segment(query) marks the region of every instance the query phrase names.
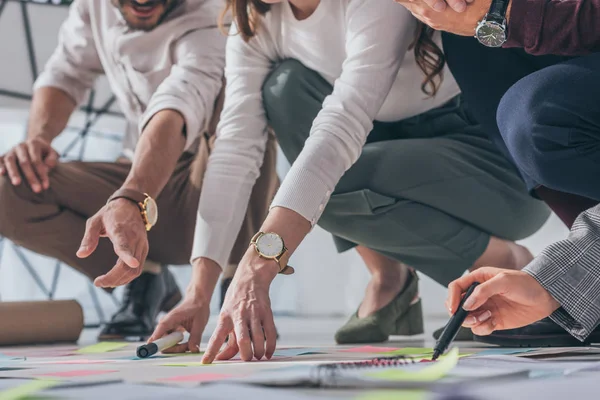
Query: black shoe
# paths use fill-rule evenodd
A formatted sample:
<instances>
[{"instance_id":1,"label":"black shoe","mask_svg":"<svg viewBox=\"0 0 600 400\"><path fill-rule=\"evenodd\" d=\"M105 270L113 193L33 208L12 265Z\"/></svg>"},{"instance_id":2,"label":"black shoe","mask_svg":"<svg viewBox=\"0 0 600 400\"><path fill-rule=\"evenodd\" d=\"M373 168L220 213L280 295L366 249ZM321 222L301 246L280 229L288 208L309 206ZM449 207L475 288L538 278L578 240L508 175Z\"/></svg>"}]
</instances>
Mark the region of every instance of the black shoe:
<instances>
[{"instance_id":1,"label":"black shoe","mask_svg":"<svg viewBox=\"0 0 600 400\"><path fill-rule=\"evenodd\" d=\"M474 339L474 335L471 330L470 328L466 328L461 326L455 338L454 337L454 341L473 341ZM433 338L438 341L445 328L445 326L438 329L433 333Z\"/></svg>"},{"instance_id":2,"label":"black shoe","mask_svg":"<svg viewBox=\"0 0 600 400\"><path fill-rule=\"evenodd\" d=\"M153 333L157 316L162 311L168 312L181 300L182 296L173 276L169 271L167 267L163 267L160 274L144 273L126 286L121 307L112 317L110 322L106 324L99 335L99 340L121 340L127 337L138 338L145 340Z\"/></svg>"},{"instance_id":3,"label":"black shoe","mask_svg":"<svg viewBox=\"0 0 600 400\"><path fill-rule=\"evenodd\" d=\"M222 280L221 285L221 291L220 296L221 294L220 308L222 308L224 303L225 297L228 289L231 283L233 278L226 278ZM279 339L279 335L277 329L276 332L276 339Z\"/></svg>"},{"instance_id":4,"label":"black shoe","mask_svg":"<svg viewBox=\"0 0 600 400\"><path fill-rule=\"evenodd\" d=\"M600 342L600 328L598 328L583 342L578 340L549 318L544 319L524 327L513 329L496 331L487 336L482 336L474 335L474 341L506 347L560 347L583 346Z\"/></svg>"}]
</instances>

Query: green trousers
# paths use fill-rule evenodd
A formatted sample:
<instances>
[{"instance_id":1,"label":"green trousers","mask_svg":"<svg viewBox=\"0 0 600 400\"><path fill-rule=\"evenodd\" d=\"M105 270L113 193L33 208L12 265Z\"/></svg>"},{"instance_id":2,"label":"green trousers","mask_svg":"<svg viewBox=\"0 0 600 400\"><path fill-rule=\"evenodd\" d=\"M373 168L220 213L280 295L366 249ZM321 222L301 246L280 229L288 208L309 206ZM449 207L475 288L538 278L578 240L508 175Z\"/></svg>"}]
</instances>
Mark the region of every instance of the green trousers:
<instances>
[{"instance_id":1,"label":"green trousers","mask_svg":"<svg viewBox=\"0 0 600 400\"><path fill-rule=\"evenodd\" d=\"M345 251L357 245L362 245L411 266L444 285L461 276L484 253L491 235L513 241L526 238L538 230L549 217L549 209L541 202L529 196L526 187L514 168L497 150L484 131L470 116L466 105L459 96L443 106L398 122L376 122L360 157L339 182L318 224L333 235L338 251ZM313 121L321 109L323 101L333 90L331 85L317 73L305 67L296 60L286 60L277 67L263 84L263 100L269 122L287 159L292 164L300 153L310 132Z\"/></svg>"}]
</instances>

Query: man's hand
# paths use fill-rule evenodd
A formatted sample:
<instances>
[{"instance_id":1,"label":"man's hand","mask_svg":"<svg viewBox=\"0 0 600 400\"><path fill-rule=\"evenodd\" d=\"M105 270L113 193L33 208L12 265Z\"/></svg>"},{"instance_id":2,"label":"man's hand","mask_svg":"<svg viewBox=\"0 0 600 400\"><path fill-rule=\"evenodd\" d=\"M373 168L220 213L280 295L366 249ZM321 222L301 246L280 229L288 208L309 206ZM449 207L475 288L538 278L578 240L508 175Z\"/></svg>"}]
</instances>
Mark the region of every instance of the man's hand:
<instances>
[{"instance_id":1,"label":"man's hand","mask_svg":"<svg viewBox=\"0 0 600 400\"><path fill-rule=\"evenodd\" d=\"M216 360L227 360L232 358L239 352L242 360L250 361L254 358L261 360L264 356L270 360L276 348L276 331L269 296L269 290L270 284L277 274L279 269L275 261L262 259L257 256L253 249L249 249L239 266L226 296L217 327L210 340L202 362L208 364ZM227 346L224 350L220 351L222 345L229 335Z\"/></svg>"},{"instance_id":2,"label":"man's hand","mask_svg":"<svg viewBox=\"0 0 600 400\"><path fill-rule=\"evenodd\" d=\"M478 24L488 12L491 4L491 0L475 0L468 6L460 11L456 9L454 0L450 9L444 7L440 10L432 8L431 3L438 0L394 0L405 7L419 20L436 30L445 31L459 35L466 36L474 36ZM458 6L459 10L462 7Z\"/></svg>"},{"instance_id":3,"label":"man's hand","mask_svg":"<svg viewBox=\"0 0 600 400\"><path fill-rule=\"evenodd\" d=\"M470 328L477 335L488 335L497 330L513 329L528 325L551 315L560 305L536 280L525 272L486 267L484 267L456 280L449 285L449 294L446 304L450 314L455 314L463 294L473 282L480 283L462 307L470 313L463 325Z\"/></svg>"},{"instance_id":4,"label":"man's hand","mask_svg":"<svg viewBox=\"0 0 600 400\"><path fill-rule=\"evenodd\" d=\"M149 248L147 234L139 208L134 202L126 199L117 199L108 203L95 215L87 221L85 234L77 254L81 258L85 258L91 255L97 247L100 237L108 237L113 244L115 252L119 258L115 266L106 274L95 279L94 284L99 287L116 287L129 283L141 274L143 265L147 256Z\"/></svg>"},{"instance_id":5,"label":"man's hand","mask_svg":"<svg viewBox=\"0 0 600 400\"><path fill-rule=\"evenodd\" d=\"M0 156L0 175L8 175L12 184L16 186L21 184L21 175L19 168L32 189L36 194L48 189L50 185L48 176L51 169L57 165L59 159L59 155L51 146L50 142L40 137L34 137L16 146L5 154L4 156Z\"/></svg>"}]
</instances>

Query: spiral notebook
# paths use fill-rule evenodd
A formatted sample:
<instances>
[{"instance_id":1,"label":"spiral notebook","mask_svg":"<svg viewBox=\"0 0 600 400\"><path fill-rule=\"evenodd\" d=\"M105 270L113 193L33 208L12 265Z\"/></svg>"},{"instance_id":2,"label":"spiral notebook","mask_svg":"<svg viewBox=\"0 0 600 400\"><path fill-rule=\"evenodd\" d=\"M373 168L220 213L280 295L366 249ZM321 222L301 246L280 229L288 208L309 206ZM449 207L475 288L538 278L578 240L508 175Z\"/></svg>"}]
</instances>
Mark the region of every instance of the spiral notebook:
<instances>
[{"instance_id":1,"label":"spiral notebook","mask_svg":"<svg viewBox=\"0 0 600 400\"><path fill-rule=\"evenodd\" d=\"M426 387L447 375L456 365L458 361L458 349L454 349L439 361L434 362L422 363L422 359L417 359L402 355L391 357L380 357L363 361L339 362L314 365L301 365L263 372L236 381L242 383L276 387L304 387L327 388L421 388Z\"/></svg>"}]
</instances>

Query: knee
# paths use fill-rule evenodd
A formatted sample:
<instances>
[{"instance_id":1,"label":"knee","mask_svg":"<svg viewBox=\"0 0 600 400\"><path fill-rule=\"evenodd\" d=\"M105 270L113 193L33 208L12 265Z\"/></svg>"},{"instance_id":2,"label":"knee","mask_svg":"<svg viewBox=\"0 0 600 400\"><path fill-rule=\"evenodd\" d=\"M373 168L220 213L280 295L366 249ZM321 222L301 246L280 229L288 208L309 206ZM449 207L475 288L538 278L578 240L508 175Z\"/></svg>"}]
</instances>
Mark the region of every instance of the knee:
<instances>
[{"instance_id":1,"label":"knee","mask_svg":"<svg viewBox=\"0 0 600 400\"><path fill-rule=\"evenodd\" d=\"M263 100L268 119L271 121L278 118L279 116L288 115L296 109L295 105L298 105L295 101L299 92L306 87L306 78L307 74L314 73L297 60L293 59L289 59L284 61L274 69L264 83L262 88Z\"/></svg>"},{"instance_id":2,"label":"knee","mask_svg":"<svg viewBox=\"0 0 600 400\"><path fill-rule=\"evenodd\" d=\"M14 238L17 228L23 224L21 209L22 209L22 199L19 195L19 192L24 183L18 186L14 186L6 176L0 176L0 236L9 238Z\"/></svg>"},{"instance_id":3,"label":"knee","mask_svg":"<svg viewBox=\"0 0 600 400\"><path fill-rule=\"evenodd\" d=\"M569 151L568 146L569 129L562 129L558 127L575 126L576 118L572 112L562 104L564 100L557 93L555 79L548 79L547 75L532 74L513 85L503 97L498 107L497 118L498 127L505 143L517 167L526 174L541 184L551 184L557 167L557 161L565 151Z\"/></svg>"}]
</instances>

